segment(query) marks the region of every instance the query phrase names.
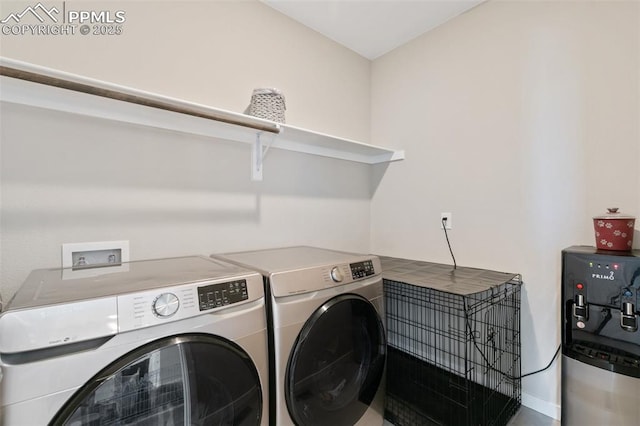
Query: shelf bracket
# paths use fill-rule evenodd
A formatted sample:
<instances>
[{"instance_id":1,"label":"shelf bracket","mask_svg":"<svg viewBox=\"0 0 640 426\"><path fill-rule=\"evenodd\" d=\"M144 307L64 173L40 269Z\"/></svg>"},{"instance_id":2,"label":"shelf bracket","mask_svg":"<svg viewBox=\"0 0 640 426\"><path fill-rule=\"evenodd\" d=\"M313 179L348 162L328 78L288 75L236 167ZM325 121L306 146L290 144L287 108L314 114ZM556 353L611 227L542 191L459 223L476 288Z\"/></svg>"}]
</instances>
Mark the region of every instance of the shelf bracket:
<instances>
[{"instance_id":1,"label":"shelf bracket","mask_svg":"<svg viewBox=\"0 0 640 426\"><path fill-rule=\"evenodd\" d=\"M258 132L256 135L256 139L252 147L251 160L251 181L263 181L263 162L270 147L273 142L273 137L271 142L265 147L263 146L263 142L261 138L262 132Z\"/></svg>"}]
</instances>

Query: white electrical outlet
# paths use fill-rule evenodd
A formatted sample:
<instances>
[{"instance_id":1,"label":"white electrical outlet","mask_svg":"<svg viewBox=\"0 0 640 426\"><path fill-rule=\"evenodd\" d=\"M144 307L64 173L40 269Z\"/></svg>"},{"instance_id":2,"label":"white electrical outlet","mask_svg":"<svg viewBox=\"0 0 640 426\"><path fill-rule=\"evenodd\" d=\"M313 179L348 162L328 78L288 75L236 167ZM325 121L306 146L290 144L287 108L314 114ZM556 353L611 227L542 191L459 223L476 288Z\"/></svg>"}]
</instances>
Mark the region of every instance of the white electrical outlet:
<instances>
[{"instance_id":1,"label":"white electrical outlet","mask_svg":"<svg viewBox=\"0 0 640 426\"><path fill-rule=\"evenodd\" d=\"M441 212L440 228L443 229L443 226L442 221L446 219L446 229L452 229L452 213L450 212Z\"/></svg>"}]
</instances>

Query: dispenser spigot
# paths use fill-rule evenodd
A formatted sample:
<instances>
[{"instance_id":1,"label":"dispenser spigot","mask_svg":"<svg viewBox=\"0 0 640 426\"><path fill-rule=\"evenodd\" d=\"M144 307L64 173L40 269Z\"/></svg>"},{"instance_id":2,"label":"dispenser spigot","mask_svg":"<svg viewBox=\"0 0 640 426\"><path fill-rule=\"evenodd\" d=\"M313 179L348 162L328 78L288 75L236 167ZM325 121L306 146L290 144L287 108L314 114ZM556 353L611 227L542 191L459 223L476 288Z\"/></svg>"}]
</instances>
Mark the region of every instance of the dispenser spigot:
<instances>
[{"instance_id":1,"label":"dispenser spigot","mask_svg":"<svg viewBox=\"0 0 640 426\"><path fill-rule=\"evenodd\" d=\"M630 302L623 302L621 310L621 326L623 330L630 332L634 332L638 330L637 318L634 312L634 305Z\"/></svg>"},{"instance_id":2,"label":"dispenser spigot","mask_svg":"<svg viewBox=\"0 0 640 426\"><path fill-rule=\"evenodd\" d=\"M588 320L588 310L586 302L583 294L577 294L573 306L573 314L575 318L579 321L584 321Z\"/></svg>"}]
</instances>

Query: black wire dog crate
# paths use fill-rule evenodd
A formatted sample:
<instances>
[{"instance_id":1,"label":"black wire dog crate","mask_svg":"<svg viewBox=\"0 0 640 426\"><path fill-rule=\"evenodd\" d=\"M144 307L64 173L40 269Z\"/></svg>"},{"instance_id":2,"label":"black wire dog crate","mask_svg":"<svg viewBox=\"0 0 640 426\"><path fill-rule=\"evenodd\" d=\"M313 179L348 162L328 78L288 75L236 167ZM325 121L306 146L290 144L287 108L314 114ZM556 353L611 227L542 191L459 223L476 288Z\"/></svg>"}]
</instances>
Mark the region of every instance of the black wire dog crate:
<instances>
[{"instance_id":1,"label":"black wire dog crate","mask_svg":"<svg viewBox=\"0 0 640 426\"><path fill-rule=\"evenodd\" d=\"M456 268L446 265L382 257L388 340L386 419L397 426L410 425L505 425L521 406L521 378L520 293L522 282L519 275L469 268Z\"/></svg>"}]
</instances>

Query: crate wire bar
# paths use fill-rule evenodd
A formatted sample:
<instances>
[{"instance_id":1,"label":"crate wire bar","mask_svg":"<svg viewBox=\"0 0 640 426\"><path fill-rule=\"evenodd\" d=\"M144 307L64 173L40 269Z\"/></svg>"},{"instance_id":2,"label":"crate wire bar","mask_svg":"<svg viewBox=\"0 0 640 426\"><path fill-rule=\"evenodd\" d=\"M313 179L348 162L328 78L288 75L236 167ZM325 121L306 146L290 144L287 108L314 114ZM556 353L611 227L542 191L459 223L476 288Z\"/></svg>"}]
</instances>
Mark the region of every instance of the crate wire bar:
<instances>
[{"instance_id":1,"label":"crate wire bar","mask_svg":"<svg viewBox=\"0 0 640 426\"><path fill-rule=\"evenodd\" d=\"M519 275L471 268L459 268L454 270L452 266L390 258L380 256L382 261L388 342L386 419L396 425L505 425L521 406L521 378L520 293L522 282Z\"/></svg>"}]
</instances>

